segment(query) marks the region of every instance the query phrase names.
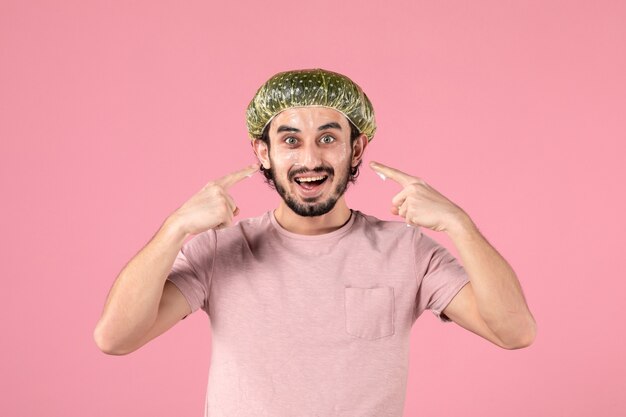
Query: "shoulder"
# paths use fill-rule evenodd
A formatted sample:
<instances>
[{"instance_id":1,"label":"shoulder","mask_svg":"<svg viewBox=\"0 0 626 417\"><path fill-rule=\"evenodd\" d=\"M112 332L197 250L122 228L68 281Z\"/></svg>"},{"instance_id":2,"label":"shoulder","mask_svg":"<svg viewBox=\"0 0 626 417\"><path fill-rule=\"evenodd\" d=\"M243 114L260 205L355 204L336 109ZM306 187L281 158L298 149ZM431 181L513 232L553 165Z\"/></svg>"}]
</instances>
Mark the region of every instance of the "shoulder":
<instances>
[{"instance_id":1,"label":"shoulder","mask_svg":"<svg viewBox=\"0 0 626 417\"><path fill-rule=\"evenodd\" d=\"M258 216L242 219L233 224L229 227L221 229L209 229L193 236L183 245L184 250L193 251L203 249L214 246L218 242L222 245L227 242L235 242L247 237L263 233L269 225L269 220L267 212Z\"/></svg>"},{"instance_id":2,"label":"shoulder","mask_svg":"<svg viewBox=\"0 0 626 417\"><path fill-rule=\"evenodd\" d=\"M270 223L269 218L271 211L268 210L256 216L241 219L235 222L233 226L239 226L247 228L264 227Z\"/></svg>"},{"instance_id":3,"label":"shoulder","mask_svg":"<svg viewBox=\"0 0 626 417\"><path fill-rule=\"evenodd\" d=\"M407 245L411 246L414 240L421 232L418 227L408 226L404 221L392 220L386 220L355 210L357 226L356 228L370 241L385 242L384 245L388 245L392 247Z\"/></svg>"},{"instance_id":4,"label":"shoulder","mask_svg":"<svg viewBox=\"0 0 626 417\"><path fill-rule=\"evenodd\" d=\"M215 235L215 239L222 247L229 244L240 244L245 241L250 241L267 234L268 231L271 227L271 222L269 218L270 212L268 211L257 216L241 219L232 224L230 227L214 230Z\"/></svg>"},{"instance_id":5,"label":"shoulder","mask_svg":"<svg viewBox=\"0 0 626 417\"><path fill-rule=\"evenodd\" d=\"M364 213L358 210L353 210L362 225L363 228L378 232L398 234L412 234L417 231L419 232L419 227L408 226L404 221L392 220L384 220L369 214Z\"/></svg>"}]
</instances>

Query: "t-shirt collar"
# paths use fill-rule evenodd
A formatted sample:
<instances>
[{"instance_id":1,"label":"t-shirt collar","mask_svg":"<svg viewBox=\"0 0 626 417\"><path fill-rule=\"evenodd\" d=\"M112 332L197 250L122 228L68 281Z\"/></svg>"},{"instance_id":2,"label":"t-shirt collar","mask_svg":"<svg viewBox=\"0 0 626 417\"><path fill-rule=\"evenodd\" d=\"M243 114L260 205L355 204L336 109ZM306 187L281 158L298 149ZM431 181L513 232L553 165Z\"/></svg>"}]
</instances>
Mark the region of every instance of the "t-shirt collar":
<instances>
[{"instance_id":1,"label":"t-shirt collar","mask_svg":"<svg viewBox=\"0 0 626 417\"><path fill-rule=\"evenodd\" d=\"M271 222L274 227L281 235L294 239L312 241L331 239L341 236L348 232L354 223L357 213L357 211L351 209L351 216L347 222L339 228L331 232L317 235L305 235L291 232L281 226L275 218L274 210L269 210L267 213Z\"/></svg>"}]
</instances>

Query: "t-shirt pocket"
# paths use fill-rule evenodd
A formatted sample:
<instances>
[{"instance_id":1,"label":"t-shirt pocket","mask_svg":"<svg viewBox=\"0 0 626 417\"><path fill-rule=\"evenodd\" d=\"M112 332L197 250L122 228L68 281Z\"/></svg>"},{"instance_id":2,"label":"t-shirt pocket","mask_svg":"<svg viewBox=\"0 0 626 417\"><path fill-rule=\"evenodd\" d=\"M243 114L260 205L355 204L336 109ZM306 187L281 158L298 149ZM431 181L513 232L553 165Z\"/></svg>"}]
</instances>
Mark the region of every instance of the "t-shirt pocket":
<instances>
[{"instance_id":1,"label":"t-shirt pocket","mask_svg":"<svg viewBox=\"0 0 626 417\"><path fill-rule=\"evenodd\" d=\"M357 287L345 287L345 318L346 332L350 335L365 339L372 340L383 338L394 334L394 287L386 286L367 288Z\"/></svg>"}]
</instances>

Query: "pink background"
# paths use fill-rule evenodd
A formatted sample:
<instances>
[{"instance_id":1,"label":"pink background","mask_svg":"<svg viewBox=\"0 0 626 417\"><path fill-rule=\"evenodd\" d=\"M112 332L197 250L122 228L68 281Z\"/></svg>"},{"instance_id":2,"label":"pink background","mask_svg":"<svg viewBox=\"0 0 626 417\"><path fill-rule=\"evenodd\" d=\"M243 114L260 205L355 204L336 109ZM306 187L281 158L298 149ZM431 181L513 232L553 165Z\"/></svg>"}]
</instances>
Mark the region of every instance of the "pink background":
<instances>
[{"instance_id":1,"label":"pink background","mask_svg":"<svg viewBox=\"0 0 626 417\"><path fill-rule=\"evenodd\" d=\"M98 1L1 1L0 6L0 164L3 289L0 293L1 416L201 416L210 362L209 319L197 313L128 357L108 356L99 351L91 337L109 289L122 267L152 236L164 219L207 182L255 161L245 133L244 110L258 86L277 71L318 66L346 74L363 87L375 105L379 130L365 156L421 177L468 212L484 234L516 270L540 330L530 349L505 351L454 324L442 325L427 311L414 326L405 416L623 416L626 412L626 327L624 323L625 195L626 3L619 1L345 2L208 2ZM390 199L401 187L381 180L364 164L357 184L347 192L349 206L385 219L399 219L389 213ZM256 176L235 186L231 193L241 209L240 218L256 216L276 206L279 197ZM446 234L426 232L457 254Z\"/></svg>"}]
</instances>

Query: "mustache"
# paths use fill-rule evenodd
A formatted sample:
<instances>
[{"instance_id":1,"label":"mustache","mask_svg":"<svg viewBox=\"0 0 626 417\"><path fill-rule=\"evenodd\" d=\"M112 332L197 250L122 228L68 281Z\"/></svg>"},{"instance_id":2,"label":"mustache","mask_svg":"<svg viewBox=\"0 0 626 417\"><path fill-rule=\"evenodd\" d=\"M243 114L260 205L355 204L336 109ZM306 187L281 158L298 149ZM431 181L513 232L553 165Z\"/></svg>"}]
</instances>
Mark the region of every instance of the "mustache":
<instances>
[{"instance_id":1,"label":"mustache","mask_svg":"<svg viewBox=\"0 0 626 417\"><path fill-rule=\"evenodd\" d=\"M329 175L330 176L334 174L334 169L330 167L317 167L311 170L305 168L292 171L290 175L290 180L293 180L295 176L306 173L310 172L319 173L317 174L325 173Z\"/></svg>"}]
</instances>

